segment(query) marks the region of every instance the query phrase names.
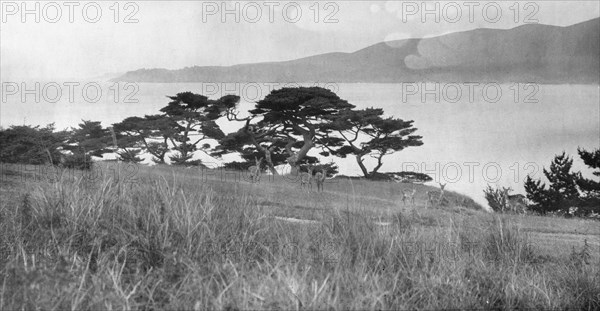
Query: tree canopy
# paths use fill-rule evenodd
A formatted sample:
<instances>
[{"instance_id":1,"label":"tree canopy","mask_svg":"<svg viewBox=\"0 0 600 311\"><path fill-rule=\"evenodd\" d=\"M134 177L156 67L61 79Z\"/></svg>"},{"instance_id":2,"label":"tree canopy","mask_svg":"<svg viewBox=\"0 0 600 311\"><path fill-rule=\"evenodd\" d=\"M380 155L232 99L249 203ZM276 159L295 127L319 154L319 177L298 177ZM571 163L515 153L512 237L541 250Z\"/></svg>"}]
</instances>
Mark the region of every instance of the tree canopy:
<instances>
[{"instance_id":1,"label":"tree canopy","mask_svg":"<svg viewBox=\"0 0 600 311\"><path fill-rule=\"evenodd\" d=\"M285 161L293 167L297 167L306 156L309 151L318 144L320 139L327 137L330 131L326 126L331 122L331 118L338 115L345 110L354 108L355 106L342 99L330 90L318 87L301 87L297 88L284 88L273 91L256 104L256 108L250 111L251 115L263 117L259 126L266 130L272 141L280 141L285 142L285 149L288 156ZM339 145L339 141L329 139L328 143L330 148ZM300 147L295 143L302 141Z\"/></svg>"},{"instance_id":2,"label":"tree canopy","mask_svg":"<svg viewBox=\"0 0 600 311\"><path fill-rule=\"evenodd\" d=\"M529 207L531 210L542 213L554 212L569 213L570 209L576 207L579 214L588 214L592 212L600 213L600 184L596 181L583 178L581 172L571 172L573 159L567 156L564 151L561 155L556 155L550 166L549 170L543 170L545 176L548 180L549 186L539 180L534 180L528 175L524 186L527 193L527 198L533 202ZM600 175L600 149L590 152L578 148L579 155L586 165L595 170L593 173L596 177Z\"/></svg>"},{"instance_id":3,"label":"tree canopy","mask_svg":"<svg viewBox=\"0 0 600 311\"><path fill-rule=\"evenodd\" d=\"M216 100L210 100L205 96L188 92L183 92L173 96L167 96L171 99L171 103L159 110L175 125L176 132L170 132L168 138L172 145L172 150L178 153L170 157L171 161L175 164L186 164L192 157L194 151L198 150L198 144L205 139L222 139L225 135L215 121L223 115L228 107L236 104L239 100L239 96L228 95Z\"/></svg>"},{"instance_id":4,"label":"tree canopy","mask_svg":"<svg viewBox=\"0 0 600 311\"><path fill-rule=\"evenodd\" d=\"M329 149L335 155L342 157L349 155L354 155L359 166L365 177L376 175L383 164L384 157L412 146L423 146L422 137L417 135L411 135L418 129L413 127L414 121L405 121L401 119L392 117L384 118L382 109L378 108L366 108L368 109L356 110L348 109L339 114L330 118L332 122L326 126L327 133L333 133L337 134L342 138L344 143L342 147L336 150ZM369 155L377 160L376 166L369 172L364 163L364 157Z\"/></svg>"},{"instance_id":5,"label":"tree canopy","mask_svg":"<svg viewBox=\"0 0 600 311\"><path fill-rule=\"evenodd\" d=\"M69 131L54 147L47 147L51 158L54 151L60 159L61 151L68 151L73 159L81 157L83 163L89 163L92 156L100 157L109 152L115 152L120 161L140 162L142 152L152 155L152 160L157 163L166 163L168 155L172 164L196 165L202 162L190 160L198 150L219 159L228 154L239 154L246 163L253 163L256 158L264 158L268 169L274 174L278 174L276 166L288 164L297 171L305 170L307 164L330 168L329 173L338 171L333 164L320 164L317 156L311 152L314 148L323 157L355 155L358 164L366 177L376 176L383 163L384 157L409 147L422 145L421 136L414 135L413 121L406 121L399 118L385 117L382 108L372 108L357 110L355 106L328 89L317 87L291 87L274 90L248 110L245 117L240 117L240 96L226 95L216 99L210 99L206 96L190 92L182 92L168 97L169 103L160 109L160 114L129 117L104 129L99 121L85 121ZM225 134L217 123L223 117L232 122L240 122L240 127L232 132ZM369 171L363 162L367 155L377 160L374 167ZM8 140L12 132L4 130L0 139ZM51 144L51 139L40 139Z\"/></svg>"}]
</instances>

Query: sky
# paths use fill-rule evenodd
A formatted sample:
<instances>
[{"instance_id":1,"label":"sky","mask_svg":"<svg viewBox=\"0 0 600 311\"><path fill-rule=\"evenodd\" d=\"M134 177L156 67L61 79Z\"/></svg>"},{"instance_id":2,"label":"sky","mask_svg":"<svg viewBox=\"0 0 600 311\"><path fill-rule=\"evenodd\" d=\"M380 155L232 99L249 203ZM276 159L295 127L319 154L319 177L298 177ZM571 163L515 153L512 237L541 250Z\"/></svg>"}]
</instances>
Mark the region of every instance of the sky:
<instances>
[{"instance_id":1,"label":"sky","mask_svg":"<svg viewBox=\"0 0 600 311\"><path fill-rule=\"evenodd\" d=\"M0 77L2 81L50 80L95 78L110 73L118 73L144 68L158 68L177 69L190 66L224 66L245 63L289 60L329 52L352 52L376 43L408 38L430 37L448 33L479 28L507 29L528 23L568 26L600 16L599 1L482 2L440 1L424 3L420 1L299 1L295 2L257 1L123 1L69 2L45 2L1 1L0 46Z\"/></svg>"}]
</instances>

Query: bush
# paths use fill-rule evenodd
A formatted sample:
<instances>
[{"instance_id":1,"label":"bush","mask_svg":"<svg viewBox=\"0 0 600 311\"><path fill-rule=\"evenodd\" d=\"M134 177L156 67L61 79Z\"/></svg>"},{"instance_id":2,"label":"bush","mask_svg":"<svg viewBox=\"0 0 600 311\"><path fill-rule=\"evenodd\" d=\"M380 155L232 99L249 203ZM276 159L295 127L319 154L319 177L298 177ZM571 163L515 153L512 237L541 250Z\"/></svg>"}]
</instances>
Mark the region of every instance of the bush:
<instances>
[{"instance_id":1,"label":"bush","mask_svg":"<svg viewBox=\"0 0 600 311\"><path fill-rule=\"evenodd\" d=\"M250 162L244 162L232 161L234 162L230 162L223 164L223 168L227 170L248 170L250 166L256 165L254 163Z\"/></svg>"},{"instance_id":2,"label":"bush","mask_svg":"<svg viewBox=\"0 0 600 311\"><path fill-rule=\"evenodd\" d=\"M93 162L90 155L82 153L77 153L73 154L62 155L60 161L60 165L65 168L85 170L91 169Z\"/></svg>"},{"instance_id":3,"label":"bush","mask_svg":"<svg viewBox=\"0 0 600 311\"><path fill-rule=\"evenodd\" d=\"M493 211L498 212L506 212L508 204L506 197L505 193L506 195L511 188L503 188L505 187L493 189L489 184L487 188L484 191L485 197L490 207Z\"/></svg>"}]
</instances>

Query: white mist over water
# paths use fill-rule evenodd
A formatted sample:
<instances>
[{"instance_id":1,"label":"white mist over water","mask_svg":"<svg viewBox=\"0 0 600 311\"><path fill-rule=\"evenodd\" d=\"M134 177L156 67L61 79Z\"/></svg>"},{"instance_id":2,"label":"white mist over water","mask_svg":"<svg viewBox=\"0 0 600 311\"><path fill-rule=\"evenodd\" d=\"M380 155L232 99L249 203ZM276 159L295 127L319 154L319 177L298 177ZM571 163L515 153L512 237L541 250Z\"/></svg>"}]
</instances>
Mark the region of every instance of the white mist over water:
<instances>
[{"instance_id":1,"label":"white mist over water","mask_svg":"<svg viewBox=\"0 0 600 311\"><path fill-rule=\"evenodd\" d=\"M577 148L581 147L589 150L600 147L600 107L600 88L596 85L551 85L527 86L523 84L506 84L485 88L483 83L472 87L461 83L371 84L332 84L320 83L316 85L334 89L339 96L360 108L375 107L383 108L386 115L413 121L418 131L414 134L423 136L424 146L408 148L385 158L380 172L410 170L429 174L437 182L447 183L446 190L460 192L471 196L479 203L486 205L482 190L489 184L512 187L516 193L524 193L523 182L528 173L537 178L543 177L542 168L548 167L555 154L565 152L575 158L573 170L581 170L587 178L592 176L577 155ZM99 83L103 93L98 96L95 87L88 87L86 96L82 94L85 82L75 86L72 97L63 82L58 82L62 93L59 97L48 83L41 83L40 89L47 85L48 96L41 95L38 103L33 95L26 95L24 101L20 93L5 96L0 104L0 126L5 127L24 124L41 125L55 122L57 129L75 126L83 120L102 121L104 127L128 117L155 114L170 101L166 96L187 91L203 94L213 99L232 92L242 96L241 112L251 109L254 101L261 99L268 94L269 89L283 87L285 84L251 84L227 85L192 83L140 83L127 85L123 83ZM360 175L360 171L353 156L345 159L334 158L340 169L340 173L346 175ZM235 131L241 124L219 121L225 133ZM367 168L374 168L375 160L367 157ZM211 161L204 154L198 157ZM33 84L27 84L27 88L34 89ZM317 155L318 151L314 149L311 154ZM322 158L322 163L331 160Z\"/></svg>"}]
</instances>

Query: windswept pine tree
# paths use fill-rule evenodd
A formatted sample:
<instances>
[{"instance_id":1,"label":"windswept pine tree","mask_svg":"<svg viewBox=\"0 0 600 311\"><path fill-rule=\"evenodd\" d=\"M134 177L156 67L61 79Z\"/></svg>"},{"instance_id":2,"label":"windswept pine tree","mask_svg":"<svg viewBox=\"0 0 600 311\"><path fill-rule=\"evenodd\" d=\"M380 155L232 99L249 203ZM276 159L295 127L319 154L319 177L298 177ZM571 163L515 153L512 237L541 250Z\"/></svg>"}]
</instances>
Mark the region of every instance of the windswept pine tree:
<instances>
[{"instance_id":1,"label":"windswept pine tree","mask_svg":"<svg viewBox=\"0 0 600 311\"><path fill-rule=\"evenodd\" d=\"M100 121L96 121L82 120L78 128L72 128L68 143L63 149L70 151L71 155L65 155L64 165L70 167L82 169L89 169L91 166L93 156L102 158L103 154L113 152L111 147L113 143L110 131L102 126Z\"/></svg>"},{"instance_id":2,"label":"windswept pine tree","mask_svg":"<svg viewBox=\"0 0 600 311\"><path fill-rule=\"evenodd\" d=\"M160 110L168 118L172 121L175 126L176 131L171 134L168 138L172 145L172 149L178 153L170 157L171 161L175 164L189 164L194 152L198 150L199 143L207 139L222 139L225 135L215 121L221 117L225 111L225 108L239 102L239 96L227 95L217 100L211 100L205 96L188 92L183 92L173 96L168 96L172 101ZM206 149L211 145L203 144L201 149Z\"/></svg>"},{"instance_id":3,"label":"windswept pine tree","mask_svg":"<svg viewBox=\"0 0 600 311\"><path fill-rule=\"evenodd\" d=\"M165 156L169 150L168 139L176 134L177 130L177 125L175 122L164 115L147 115L143 118L137 117L130 117L120 122L113 125L114 129L116 133L119 146L125 153L131 148L143 150L147 152L153 156L152 160L156 163L161 164L165 164Z\"/></svg>"},{"instance_id":4,"label":"windswept pine tree","mask_svg":"<svg viewBox=\"0 0 600 311\"><path fill-rule=\"evenodd\" d=\"M335 117L331 117L332 122L327 129L337 135L343 138L344 146L336 150L330 150L334 154L343 157L350 155L354 155L357 163L366 178L376 176L383 163L383 158L388 155L401 151L408 147L423 145L422 137L417 135L412 134L418 130L412 126L415 121L406 121L399 118L387 117L383 117L384 111L379 108L368 108L361 110L353 110L349 109L344 111ZM370 172L366 167L364 161L366 156L370 156L377 160L375 167Z\"/></svg>"},{"instance_id":5,"label":"windswept pine tree","mask_svg":"<svg viewBox=\"0 0 600 311\"><path fill-rule=\"evenodd\" d=\"M374 108L355 110L355 106L342 99L330 90L318 87L285 88L273 91L255 105L255 109L250 110L248 117L240 118L237 105L226 107L228 120L244 122L244 126L236 132L228 134L221 140L213 155L219 157L232 152L238 152L249 163L256 157L264 157L266 165L273 174L278 174L274 167L286 163L298 170L306 170L301 164L317 164L318 159L307 154L314 149L320 149L320 155L345 157L350 154L354 155L365 177L376 176L383 165L384 157L409 147L422 145L421 136L412 134L418 129L413 127L413 122L391 117L383 117L383 110ZM364 163L366 155L375 158L377 162L374 168L369 171Z\"/></svg>"},{"instance_id":6,"label":"windswept pine tree","mask_svg":"<svg viewBox=\"0 0 600 311\"><path fill-rule=\"evenodd\" d=\"M318 145L323 145L320 140L327 137L330 132L329 125L334 117L347 109L351 109L355 106L342 99L330 90L319 87L300 87L298 88L283 88L272 92L256 104L256 108L249 111L253 116L262 117L262 124L275 134L276 139L286 142L285 149L288 156L285 161L293 167L298 167L312 148ZM330 140L326 142L329 148L339 146L340 140ZM298 142L302 143L298 147Z\"/></svg>"},{"instance_id":7,"label":"windswept pine tree","mask_svg":"<svg viewBox=\"0 0 600 311\"><path fill-rule=\"evenodd\" d=\"M300 87L298 88L284 88L273 91L262 100L256 103L255 108L249 111L249 116L242 118L236 110L237 106L227 107L226 117L231 121L239 121L244 122L244 126L239 130L224 137L220 142L214 155L219 156L232 152L239 152L245 160L250 161L255 157L264 157L266 165L273 174L278 174L274 167L286 163L300 170L302 163L314 164L318 162L317 158L311 156L307 153L314 148L335 148L341 146L341 138L327 139L329 130L327 125L332 122L329 117L336 115L342 111L355 107L328 89L317 87Z\"/></svg>"}]
</instances>

